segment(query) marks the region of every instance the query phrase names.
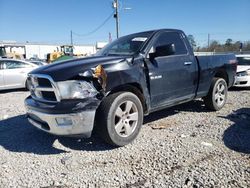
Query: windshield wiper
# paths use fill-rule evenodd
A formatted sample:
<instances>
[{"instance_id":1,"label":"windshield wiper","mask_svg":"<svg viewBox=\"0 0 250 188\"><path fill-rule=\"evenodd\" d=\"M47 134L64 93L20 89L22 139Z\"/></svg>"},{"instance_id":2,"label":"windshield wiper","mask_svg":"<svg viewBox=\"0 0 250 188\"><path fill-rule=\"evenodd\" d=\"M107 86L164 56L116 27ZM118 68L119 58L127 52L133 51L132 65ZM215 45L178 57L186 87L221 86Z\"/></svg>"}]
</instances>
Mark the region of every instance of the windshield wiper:
<instances>
[{"instance_id":1,"label":"windshield wiper","mask_svg":"<svg viewBox=\"0 0 250 188\"><path fill-rule=\"evenodd\" d=\"M104 55L111 56L130 56L134 54L132 53L109 53Z\"/></svg>"}]
</instances>

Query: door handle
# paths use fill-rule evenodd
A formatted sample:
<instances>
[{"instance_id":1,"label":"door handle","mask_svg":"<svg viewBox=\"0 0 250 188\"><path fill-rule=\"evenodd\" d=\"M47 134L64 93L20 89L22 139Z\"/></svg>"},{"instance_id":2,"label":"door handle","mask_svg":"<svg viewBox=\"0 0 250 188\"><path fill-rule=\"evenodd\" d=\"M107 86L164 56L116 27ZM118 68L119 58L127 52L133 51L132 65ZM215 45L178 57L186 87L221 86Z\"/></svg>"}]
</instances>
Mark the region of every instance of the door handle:
<instances>
[{"instance_id":1,"label":"door handle","mask_svg":"<svg viewBox=\"0 0 250 188\"><path fill-rule=\"evenodd\" d=\"M193 63L191 62L184 62L184 65L191 65Z\"/></svg>"}]
</instances>

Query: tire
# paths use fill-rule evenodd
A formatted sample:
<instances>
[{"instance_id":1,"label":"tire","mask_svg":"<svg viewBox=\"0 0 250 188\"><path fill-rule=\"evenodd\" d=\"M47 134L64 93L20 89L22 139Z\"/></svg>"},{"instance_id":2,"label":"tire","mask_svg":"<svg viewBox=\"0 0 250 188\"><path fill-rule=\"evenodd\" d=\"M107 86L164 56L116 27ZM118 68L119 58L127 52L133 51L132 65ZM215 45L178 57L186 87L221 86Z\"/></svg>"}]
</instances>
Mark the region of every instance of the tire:
<instances>
[{"instance_id":1,"label":"tire","mask_svg":"<svg viewBox=\"0 0 250 188\"><path fill-rule=\"evenodd\" d=\"M208 95L205 97L204 98L204 102L206 107L211 110L217 111L221 109L225 104L227 99L227 95L228 89L226 81L222 78L213 78L212 83L210 87Z\"/></svg>"},{"instance_id":2,"label":"tire","mask_svg":"<svg viewBox=\"0 0 250 188\"><path fill-rule=\"evenodd\" d=\"M140 130L143 123L143 110L141 102L138 97L134 94L130 92L119 92L110 95L105 98L100 105L97 111L96 122L97 122L96 127L97 133L108 143L115 146L123 146L128 144L132 142L138 135Z\"/></svg>"}]
</instances>

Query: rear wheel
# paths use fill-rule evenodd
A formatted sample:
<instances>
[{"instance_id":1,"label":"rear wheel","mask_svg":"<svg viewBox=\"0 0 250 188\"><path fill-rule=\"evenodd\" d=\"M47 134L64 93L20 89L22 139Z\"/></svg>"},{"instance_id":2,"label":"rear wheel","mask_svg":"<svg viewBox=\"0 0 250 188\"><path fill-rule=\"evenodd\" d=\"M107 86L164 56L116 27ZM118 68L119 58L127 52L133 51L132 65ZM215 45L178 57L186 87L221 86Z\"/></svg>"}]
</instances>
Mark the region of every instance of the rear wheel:
<instances>
[{"instance_id":1,"label":"rear wheel","mask_svg":"<svg viewBox=\"0 0 250 188\"><path fill-rule=\"evenodd\" d=\"M222 78L213 78L212 82L208 95L204 98L204 102L207 108L211 109L216 111L221 109L225 104L227 99L227 92L228 90L226 81Z\"/></svg>"},{"instance_id":2,"label":"rear wheel","mask_svg":"<svg viewBox=\"0 0 250 188\"><path fill-rule=\"evenodd\" d=\"M134 94L129 92L117 92L119 93L112 94L104 99L99 108L97 112L97 123L96 127L101 137L107 142L113 145L118 146L123 146L133 141L137 136L139 132L143 122L143 110L141 102L138 97Z\"/></svg>"}]
</instances>

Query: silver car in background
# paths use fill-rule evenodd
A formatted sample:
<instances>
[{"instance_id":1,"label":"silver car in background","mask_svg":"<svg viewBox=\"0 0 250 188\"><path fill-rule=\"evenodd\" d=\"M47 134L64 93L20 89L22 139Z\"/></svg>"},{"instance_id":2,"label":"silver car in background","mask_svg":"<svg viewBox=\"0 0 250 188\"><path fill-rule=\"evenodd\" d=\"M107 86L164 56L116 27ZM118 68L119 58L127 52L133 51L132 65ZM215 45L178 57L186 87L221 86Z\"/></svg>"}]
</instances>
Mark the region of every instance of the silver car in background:
<instances>
[{"instance_id":1,"label":"silver car in background","mask_svg":"<svg viewBox=\"0 0 250 188\"><path fill-rule=\"evenodd\" d=\"M238 61L237 70L234 86L239 87L250 87L250 54L243 54L239 55L236 55Z\"/></svg>"},{"instance_id":2,"label":"silver car in background","mask_svg":"<svg viewBox=\"0 0 250 188\"><path fill-rule=\"evenodd\" d=\"M39 66L43 66L49 64L45 62L46 61L36 60L28 60L28 62L35 64Z\"/></svg>"},{"instance_id":3,"label":"silver car in background","mask_svg":"<svg viewBox=\"0 0 250 188\"><path fill-rule=\"evenodd\" d=\"M10 59L5 58L1 58L0 61L0 90L11 89L19 88L23 88L27 87L27 83L26 82L28 73L34 69L38 67L38 65L28 62L20 60Z\"/></svg>"}]
</instances>

